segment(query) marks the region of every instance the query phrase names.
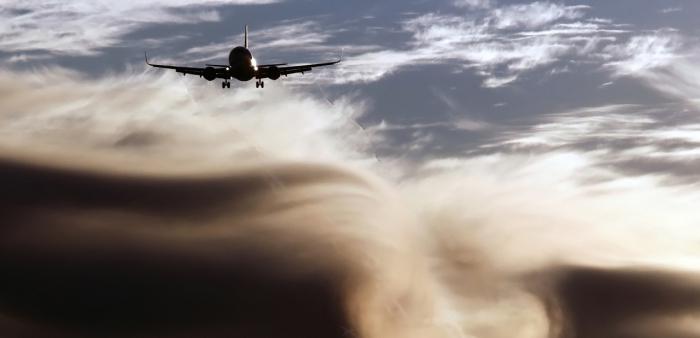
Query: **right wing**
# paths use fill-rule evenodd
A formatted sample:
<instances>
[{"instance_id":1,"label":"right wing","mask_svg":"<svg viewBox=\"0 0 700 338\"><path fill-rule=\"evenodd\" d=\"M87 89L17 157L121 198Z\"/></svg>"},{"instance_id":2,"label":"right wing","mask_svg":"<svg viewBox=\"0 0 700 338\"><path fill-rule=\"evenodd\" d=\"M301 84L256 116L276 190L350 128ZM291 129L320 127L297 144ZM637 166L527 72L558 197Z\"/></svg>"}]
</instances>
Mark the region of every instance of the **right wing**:
<instances>
[{"instance_id":1,"label":"right wing","mask_svg":"<svg viewBox=\"0 0 700 338\"><path fill-rule=\"evenodd\" d=\"M203 76L206 68L196 67L189 67L168 65L154 64L150 63L146 53L144 53L145 59L146 64L152 67L170 69L172 69L179 73L186 74L190 74L194 75ZM215 73L217 78L227 78L226 69L222 67L212 67Z\"/></svg>"}]
</instances>

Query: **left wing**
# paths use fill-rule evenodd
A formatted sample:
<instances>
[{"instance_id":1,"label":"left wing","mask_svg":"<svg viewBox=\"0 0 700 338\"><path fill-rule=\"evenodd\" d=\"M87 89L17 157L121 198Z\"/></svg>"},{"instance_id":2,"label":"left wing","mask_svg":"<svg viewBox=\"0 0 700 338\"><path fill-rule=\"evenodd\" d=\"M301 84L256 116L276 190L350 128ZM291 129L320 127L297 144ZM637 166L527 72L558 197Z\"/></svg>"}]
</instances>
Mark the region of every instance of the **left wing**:
<instances>
[{"instance_id":1,"label":"left wing","mask_svg":"<svg viewBox=\"0 0 700 338\"><path fill-rule=\"evenodd\" d=\"M297 65L291 66L279 66L275 64L269 65L258 66L258 78L271 78L275 79L281 75L285 76L289 74L298 73L310 72L313 68L318 67L333 65L340 63L342 60L342 58L336 61L330 62L310 64Z\"/></svg>"}]
</instances>

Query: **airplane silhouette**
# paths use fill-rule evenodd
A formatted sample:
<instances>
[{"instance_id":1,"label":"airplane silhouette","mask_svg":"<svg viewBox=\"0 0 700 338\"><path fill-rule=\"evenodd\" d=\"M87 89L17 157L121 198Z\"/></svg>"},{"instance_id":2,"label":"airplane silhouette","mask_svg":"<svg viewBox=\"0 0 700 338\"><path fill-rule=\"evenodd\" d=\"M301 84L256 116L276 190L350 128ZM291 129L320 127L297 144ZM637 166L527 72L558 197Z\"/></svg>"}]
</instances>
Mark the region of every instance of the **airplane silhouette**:
<instances>
[{"instance_id":1,"label":"airplane silhouette","mask_svg":"<svg viewBox=\"0 0 700 338\"><path fill-rule=\"evenodd\" d=\"M167 65L153 64L148 61L148 55L144 53L146 64L153 67L172 69L184 75L189 74L197 75L209 81L212 81L218 78L223 79L222 88L230 88L230 79L233 78L242 81L248 81L254 78L256 79L256 88L264 88L264 84L263 79L268 78L272 80L278 80L282 75L287 76L288 74L310 72L312 68L337 64L342 61L342 57L336 61L322 63L287 66L287 63L268 64L258 65L248 47L248 27L246 24L244 36L244 46L237 46L230 51L228 59L229 65L211 64L206 64L205 68Z\"/></svg>"}]
</instances>

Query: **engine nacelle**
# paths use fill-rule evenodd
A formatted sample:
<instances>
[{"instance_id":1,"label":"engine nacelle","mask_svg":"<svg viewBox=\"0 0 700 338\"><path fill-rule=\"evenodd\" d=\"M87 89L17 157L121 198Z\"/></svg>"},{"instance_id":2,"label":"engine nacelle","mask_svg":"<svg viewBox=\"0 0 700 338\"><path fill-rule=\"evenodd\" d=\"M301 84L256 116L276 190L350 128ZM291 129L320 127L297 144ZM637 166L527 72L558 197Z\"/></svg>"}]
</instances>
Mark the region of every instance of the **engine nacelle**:
<instances>
[{"instance_id":1,"label":"engine nacelle","mask_svg":"<svg viewBox=\"0 0 700 338\"><path fill-rule=\"evenodd\" d=\"M281 73L278 67L274 66L270 66L268 72L268 77L272 80L276 80L280 78Z\"/></svg>"},{"instance_id":2,"label":"engine nacelle","mask_svg":"<svg viewBox=\"0 0 700 338\"><path fill-rule=\"evenodd\" d=\"M205 79L209 81L214 81L212 80L216 79L216 70L212 67L206 67L203 72L202 74Z\"/></svg>"}]
</instances>

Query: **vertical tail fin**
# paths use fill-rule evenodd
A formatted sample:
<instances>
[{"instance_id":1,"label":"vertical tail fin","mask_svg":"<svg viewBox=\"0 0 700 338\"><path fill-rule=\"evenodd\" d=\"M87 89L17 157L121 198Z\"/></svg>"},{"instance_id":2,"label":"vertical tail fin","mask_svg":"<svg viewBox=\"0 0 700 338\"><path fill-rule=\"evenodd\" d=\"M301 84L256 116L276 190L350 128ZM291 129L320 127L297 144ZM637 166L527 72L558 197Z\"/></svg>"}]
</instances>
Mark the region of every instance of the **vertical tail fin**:
<instances>
[{"instance_id":1,"label":"vertical tail fin","mask_svg":"<svg viewBox=\"0 0 700 338\"><path fill-rule=\"evenodd\" d=\"M245 25L244 38L244 47L247 48L248 48L248 25Z\"/></svg>"}]
</instances>

